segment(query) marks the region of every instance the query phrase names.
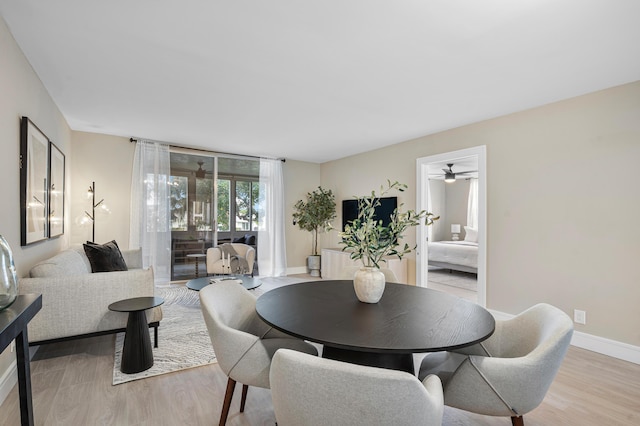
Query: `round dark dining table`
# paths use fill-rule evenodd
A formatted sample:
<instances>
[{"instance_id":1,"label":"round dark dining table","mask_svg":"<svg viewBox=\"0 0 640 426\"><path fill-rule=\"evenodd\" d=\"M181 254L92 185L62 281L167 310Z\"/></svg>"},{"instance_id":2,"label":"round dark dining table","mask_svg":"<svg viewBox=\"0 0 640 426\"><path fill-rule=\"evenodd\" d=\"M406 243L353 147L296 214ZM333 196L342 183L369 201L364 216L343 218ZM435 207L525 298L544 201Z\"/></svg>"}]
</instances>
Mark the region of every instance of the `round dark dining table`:
<instances>
[{"instance_id":1,"label":"round dark dining table","mask_svg":"<svg viewBox=\"0 0 640 426\"><path fill-rule=\"evenodd\" d=\"M413 353L432 352L457 349L475 344L488 338L495 330L495 320L487 310L474 303L436 290L404 284L387 283L381 300L373 305L357 300L351 279L350 280L315 281L283 286L267 292L259 297L256 304L256 312L265 322L277 329L293 336L323 345L322 357L358 364L402 370L414 374Z\"/></svg>"}]
</instances>

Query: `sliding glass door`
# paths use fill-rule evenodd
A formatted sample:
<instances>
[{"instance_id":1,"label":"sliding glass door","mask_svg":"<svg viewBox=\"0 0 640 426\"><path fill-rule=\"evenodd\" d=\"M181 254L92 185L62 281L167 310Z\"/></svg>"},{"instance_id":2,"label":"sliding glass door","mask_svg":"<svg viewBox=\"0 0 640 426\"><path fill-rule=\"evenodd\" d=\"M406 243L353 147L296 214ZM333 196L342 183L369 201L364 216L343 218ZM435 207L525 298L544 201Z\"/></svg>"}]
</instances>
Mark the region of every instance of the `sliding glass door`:
<instances>
[{"instance_id":1,"label":"sliding glass door","mask_svg":"<svg viewBox=\"0 0 640 426\"><path fill-rule=\"evenodd\" d=\"M172 280L186 280L196 277L196 268L200 277L206 275L206 265L204 256L208 248L221 243L233 241L247 243L257 248L257 235L259 215L258 203L259 193L259 160L231 158L206 154L198 151L177 150L171 152L171 171L170 184L172 241L171 248L171 272Z\"/></svg>"},{"instance_id":2,"label":"sliding glass door","mask_svg":"<svg viewBox=\"0 0 640 426\"><path fill-rule=\"evenodd\" d=\"M214 213L215 199L215 157L198 154L193 154L180 150L170 154L171 173L170 185L171 227L172 232L171 255L171 272L172 280L190 279L196 277L196 263L198 267L198 275L206 275L206 266L204 257L207 248L213 246L215 239L215 217Z\"/></svg>"}]
</instances>

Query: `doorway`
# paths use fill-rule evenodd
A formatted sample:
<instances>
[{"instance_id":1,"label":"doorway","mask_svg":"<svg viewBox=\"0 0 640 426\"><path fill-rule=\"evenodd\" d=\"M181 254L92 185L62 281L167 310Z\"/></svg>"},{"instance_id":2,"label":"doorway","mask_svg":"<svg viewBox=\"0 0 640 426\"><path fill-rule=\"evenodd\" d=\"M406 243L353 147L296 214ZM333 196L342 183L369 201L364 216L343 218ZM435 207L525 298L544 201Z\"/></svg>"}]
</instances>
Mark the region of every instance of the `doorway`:
<instances>
[{"instance_id":1,"label":"doorway","mask_svg":"<svg viewBox=\"0 0 640 426\"><path fill-rule=\"evenodd\" d=\"M485 145L472 148L465 149L417 159L417 184L416 205L417 209L430 211L436 203L432 200L442 196L438 192L437 185L429 185L429 178L434 179L434 174L441 176L440 180L447 182L442 185L453 184L455 181L477 179L477 220L476 227L467 226L467 217L452 213L447 216L441 218L442 222L438 221L436 227L418 226L417 233L416 282L419 286L429 287L429 242L436 239L463 240L459 245L469 245L463 241L477 239L477 265L467 265L456 261L454 266L461 274L477 272L477 303L482 306L486 306L486 152ZM474 230L477 232L477 238L472 238ZM445 262L437 265L451 266ZM433 247L434 256L437 248Z\"/></svg>"}]
</instances>

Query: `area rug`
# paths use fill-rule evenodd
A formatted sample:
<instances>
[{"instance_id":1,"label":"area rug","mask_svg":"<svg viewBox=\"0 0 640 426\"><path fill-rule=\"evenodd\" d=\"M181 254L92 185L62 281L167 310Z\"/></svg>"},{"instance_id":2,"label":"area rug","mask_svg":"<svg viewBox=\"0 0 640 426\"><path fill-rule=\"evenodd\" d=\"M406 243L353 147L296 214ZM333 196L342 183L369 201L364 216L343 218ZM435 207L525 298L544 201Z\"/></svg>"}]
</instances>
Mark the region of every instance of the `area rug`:
<instances>
[{"instance_id":1,"label":"area rug","mask_svg":"<svg viewBox=\"0 0 640 426\"><path fill-rule=\"evenodd\" d=\"M131 374L125 374L120 371L120 364L124 337L124 333L118 333L116 337L113 376L113 385L119 384L204 365L216 362L215 356L200 307L198 292L190 290L183 286L172 285L171 287L157 289L157 296L164 298L166 302L162 305L163 315L159 329L159 348L153 348L154 364L150 369L139 373ZM153 334L151 337L153 345Z\"/></svg>"}]
</instances>

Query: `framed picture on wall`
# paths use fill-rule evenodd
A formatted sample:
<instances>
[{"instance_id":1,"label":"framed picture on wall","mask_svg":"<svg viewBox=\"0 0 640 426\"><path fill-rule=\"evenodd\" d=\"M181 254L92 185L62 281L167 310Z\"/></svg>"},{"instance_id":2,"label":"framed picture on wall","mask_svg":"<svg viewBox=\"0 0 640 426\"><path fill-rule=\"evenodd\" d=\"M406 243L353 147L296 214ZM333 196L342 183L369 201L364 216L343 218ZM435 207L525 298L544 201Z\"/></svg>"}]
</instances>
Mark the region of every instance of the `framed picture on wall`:
<instances>
[{"instance_id":1,"label":"framed picture on wall","mask_svg":"<svg viewBox=\"0 0 640 426\"><path fill-rule=\"evenodd\" d=\"M49 238L54 238L64 234L64 209L65 187L65 156L53 142L50 142L49 149L49 213L48 218L49 234Z\"/></svg>"},{"instance_id":2,"label":"framed picture on wall","mask_svg":"<svg viewBox=\"0 0 640 426\"><path fill-rule=\"evenodd\" d=\"M48 195L49 187L48 183L49 141L45 134L40 131L27 117L21 118L20 165L21 246L25 246L48 238Z\"/></svg>"}]
</instances>

